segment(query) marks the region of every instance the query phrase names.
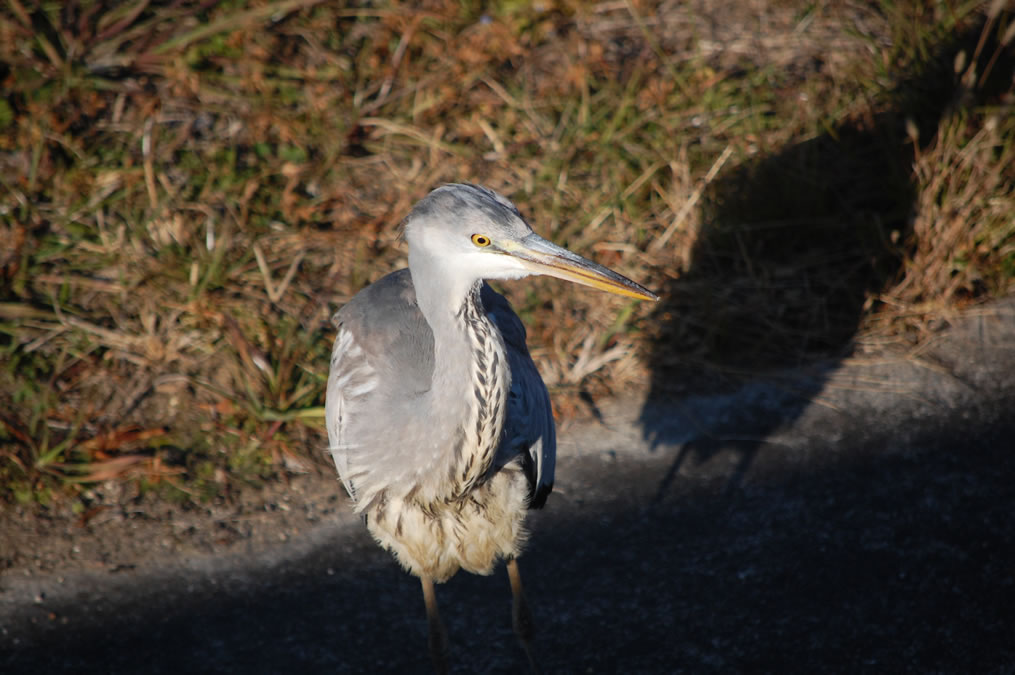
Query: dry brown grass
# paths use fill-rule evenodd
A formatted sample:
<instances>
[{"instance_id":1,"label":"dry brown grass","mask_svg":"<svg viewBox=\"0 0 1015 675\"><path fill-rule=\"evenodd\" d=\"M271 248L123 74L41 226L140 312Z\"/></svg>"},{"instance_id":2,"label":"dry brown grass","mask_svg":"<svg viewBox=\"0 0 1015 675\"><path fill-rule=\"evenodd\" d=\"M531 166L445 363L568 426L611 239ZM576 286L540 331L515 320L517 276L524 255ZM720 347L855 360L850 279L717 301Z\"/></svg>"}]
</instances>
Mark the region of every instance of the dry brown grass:
<instances>
[{"instance_id":1,"label":"dry brown grass","mask_svg":"<svg viewBox=\"0 0 1015 675\"><path fill-rule=\"evenodd\" d=\"M581 401L695 368L758 369L843 353L860 327L904 331L915 304L932 312L1007 291L1012 279L1011 104L1011 49L1000 47L1012 15L981 7L927 10L888 3L650 2L548 3L541 9L439 2L345 8L318 2L123 3L70 2L58 7L13 0L0 21L0 183L3 187L0 312L0 482L20 499L46 500L53 487L132 475L140 487L171 484L188 498L223 495L231 481L251 481L325 465L319 427L332 312L362 286L405 263L397 225L413 202L444 181L482 182L512 197L540 233L667 293L658 309L538 279L503 288L529 327L531 347L563 417L574 413ZM967 98L948 108L950 80L926 94L905 77L964 50L981 75L995 53L992 80L966 85ZM917 143L905 143L904 117L937 106L941 114L916 116ZM979 51L951 36L987 36ZM884 159L891 177L871 172Z\"/></svg>"},{"instance_id":2,"label":"dry brown grass","mask_svg":"<svg viewBox=\"0 0 1015 675\"><path fill-rule=\"evenodd\" d=\"M1010 137L995 112L986 112L981 119L971 120L960 114L943 124L931 145L919 155L913 167L921 188L913 224L913 254L907 261L903 280L889 291L892 300L913 305L927 303L932 314L935 306L948 306L1004 291L1010 283L1012 271L1010 265L997 267L998 259L1010 261L1015 245L1015 156Z\"/></svg>"}]
</instances>

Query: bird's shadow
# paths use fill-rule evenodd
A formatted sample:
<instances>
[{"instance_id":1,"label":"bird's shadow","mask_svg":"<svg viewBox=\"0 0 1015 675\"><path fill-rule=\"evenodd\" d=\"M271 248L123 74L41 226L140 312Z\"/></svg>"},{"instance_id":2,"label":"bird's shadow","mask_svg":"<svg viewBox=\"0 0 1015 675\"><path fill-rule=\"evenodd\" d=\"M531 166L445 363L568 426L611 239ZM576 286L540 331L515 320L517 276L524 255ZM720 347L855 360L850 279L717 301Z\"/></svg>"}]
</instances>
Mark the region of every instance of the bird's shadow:
<instances>
[{"instance_id":1,"label":"bird's shadow","mask_svg":"<svg viewBox=\"0 0 1015 675\"><path fill-rule=\"evenodd\" d=\"M679 446L669 471L660 482L658 498L662 499L680 472L715 460L721 453L733 453L728 490L735 490L772 434L797 419L823 387L837 364L853 350L856 332L873 296L900 278L903 255L917 206L917 189L912 176L915 147L931 143L943 116L959 109L968 109L995 95L1012 80L1012 58L995 63L989 81L974 92L964 88L953 66L961 52L968 61L985 27L981 21L939 43L923 61L894 76L894 85L883 103L870 112L848 117L826 133L724 171L708 188L703 198L701 230L692 246L686 270L663 287L663 298L653 316L659 329L649 359L651 373L650 392L641 414L642 435L655 446ZM985 48L980 57L985 62L993 53Z\"/></svg>"}]
</instances>

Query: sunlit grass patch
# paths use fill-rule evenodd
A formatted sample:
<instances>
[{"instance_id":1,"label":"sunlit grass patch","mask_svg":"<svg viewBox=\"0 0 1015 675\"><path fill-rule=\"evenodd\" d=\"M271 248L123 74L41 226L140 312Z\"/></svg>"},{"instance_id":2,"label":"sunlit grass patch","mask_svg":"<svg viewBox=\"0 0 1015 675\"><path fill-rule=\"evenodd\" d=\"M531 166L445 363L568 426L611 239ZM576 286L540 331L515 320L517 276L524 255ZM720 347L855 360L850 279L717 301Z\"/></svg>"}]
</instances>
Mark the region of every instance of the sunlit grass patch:
<instances>
[{"instance_id":1,"label":"sunlit grass patch","mask_svg":"<svg viewBox=\"0 0 1015 675\"><path fill-rule=\"evenodd\" d=\"M327 465L321 410L331 337L328 316L363 286L406 262L398 225L414 201L441 182L469 180L487 184L513 198L538 232L667 293L658 309L540 278L502 286L529 328L531 348L564 418L590 399L679 372L715 366L748 372L846 353L857 330L906 332L911 320L1008 292L1013 272L1012 234L1011 15L996 3L944 4L877 2L864 4L746 3L736 11L710 3L435 3L343 7L326 2L31 3L9 2L0 21L0 216L0 492L30 502L116 478L190 499L226 498L230 486Z\"/></svg>"}]
</instances>

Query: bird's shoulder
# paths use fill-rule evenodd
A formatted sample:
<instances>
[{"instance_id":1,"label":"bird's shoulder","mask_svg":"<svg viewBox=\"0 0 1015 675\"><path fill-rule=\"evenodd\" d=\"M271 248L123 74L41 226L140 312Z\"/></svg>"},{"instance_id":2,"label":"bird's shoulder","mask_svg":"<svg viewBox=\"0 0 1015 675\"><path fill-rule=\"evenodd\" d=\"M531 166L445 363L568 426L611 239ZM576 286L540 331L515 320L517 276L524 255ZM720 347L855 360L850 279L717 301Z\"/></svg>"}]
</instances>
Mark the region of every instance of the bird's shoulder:
<instances>
[{"instance_id":1,"label":"bird's shoulder","mask_svg":"<svg viewBox=\"0 0 1015 675\"><path fill-rule=\"evenodd\" d=\"M403 269L388 274L361 290L335 314L332 320L340 334L346 332L374 369L395 375L404 381L428 386L433 372L433 334L416 301L416 295L409 270Z\"/></svg>"},{"instance_id":2,"label":"bird's shoulder","mask_svg":"<svg viewBox=\"0 0 1015 675\"><path fill-rule=\"evenodd\" d=\"M381 322L404 320L408 314L419 311L416 302L416 296L409 269L400 269L384 276L360 290L333 315L332 320L337 327L367 326Z\"/></svg>"}]
</instances>

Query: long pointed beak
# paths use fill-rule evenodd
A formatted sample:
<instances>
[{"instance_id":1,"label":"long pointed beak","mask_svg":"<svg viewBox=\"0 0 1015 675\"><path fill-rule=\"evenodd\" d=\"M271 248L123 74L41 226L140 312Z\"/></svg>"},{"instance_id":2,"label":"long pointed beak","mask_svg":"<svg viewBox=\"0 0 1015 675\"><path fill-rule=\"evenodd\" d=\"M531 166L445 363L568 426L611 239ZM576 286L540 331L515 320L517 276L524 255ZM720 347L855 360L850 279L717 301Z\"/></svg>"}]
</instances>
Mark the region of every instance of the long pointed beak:
<instances>
[{"instance_id":1,"label":"long pointed beak","mask_svg":"<svg viewBox=\"0 0 1015 675\"><path fill-rule=\"evenodd\" d=\"M658 301L658 296L637 283L607 268L571 252L531 232L519 242L501 242L499 247L503 252L521 260L532 273L552 276L599 289L615 294L640 299Z\"/></svg>"}]
</instances>

